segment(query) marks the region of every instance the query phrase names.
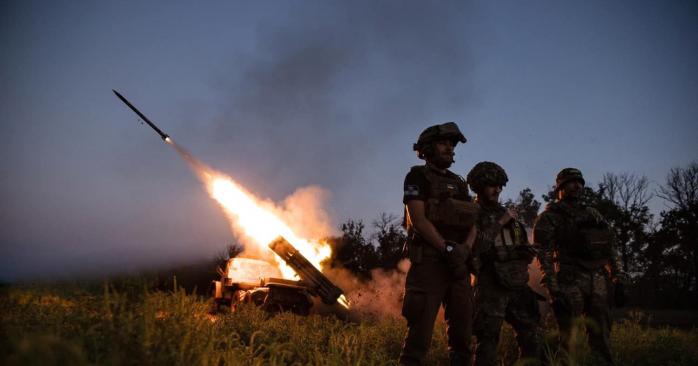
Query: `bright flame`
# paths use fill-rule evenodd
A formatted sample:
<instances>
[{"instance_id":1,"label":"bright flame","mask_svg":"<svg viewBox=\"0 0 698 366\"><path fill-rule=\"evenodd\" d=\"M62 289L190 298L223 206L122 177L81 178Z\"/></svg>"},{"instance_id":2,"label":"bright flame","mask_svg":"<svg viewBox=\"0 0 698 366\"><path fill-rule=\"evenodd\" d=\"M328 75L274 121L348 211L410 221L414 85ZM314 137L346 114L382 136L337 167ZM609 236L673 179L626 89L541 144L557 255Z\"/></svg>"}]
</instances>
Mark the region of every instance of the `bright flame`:
<instances>
[{"instance_id":1,"label":"bright flame","mask_svg":"<svg viewBox=\"0 0 698 366\"><path fill-rule=\"evenodd\" d=\"M331 248L327 243L309 240L299 237L275 212L281 211L272 204L273 203L261 201L229 177L212 169L193 156L185 149L171 140L169 141L178 152L189 164L206 187L209 193L220 205L231 220L236 232L241 232L247 237L246 244L255 244L256 252L268 255L272 252L278 268L285 279L298 279L297 273L292 269L267 246L277 237L282 236L290 243L317 269L321 268L320 263L331 256ZM346 308L350 307L347 299L342 295L336 300ZM251 248L247 246L246 253Z\"/></svg>"},{"instance_id":2,"label":"bright flame","mask_svg":"<svg viewBox=\"0 0 698 366\"><path fill-rule=\"evenodd\" d=\"M345 296L344 294L341 294L337 300L338 303L345 308L348 309L350 305L349 301Z\"/></svg>"},{"instance_id":3,"label":"bright flame","mask_svg":"<svg viewBox=\"0 0 698 366\"><path fill-rule=\"evenodd\" d=\"M261 278L268 277L279 277L280 275L279 270L270 263L266 261L247 258L233 258L232 260L228 261L227 278L233 279L234 282L243 283L255 283L259 285Z\"/></svg>"},{"instance_id":4,"label":"bright flame","mask_svg":"<svg viewBox=\"0 0 698 366\"><path fill-rule=\"evenodd\" d=\"M270 204L260 201L230 178L220 173L214 172L201 175L211 196L219 203L228 215L235 218L235 225L263 251L272 251L266 246L280 235L287 240L319 270L320 263L331 255L331 249L329 244L311 241L298 237L290 227L274 213ZM275 256L276 261L284 279L293 279L297 277L293 269L289 267L279 258Z\"/></svg>"}]
</instances>

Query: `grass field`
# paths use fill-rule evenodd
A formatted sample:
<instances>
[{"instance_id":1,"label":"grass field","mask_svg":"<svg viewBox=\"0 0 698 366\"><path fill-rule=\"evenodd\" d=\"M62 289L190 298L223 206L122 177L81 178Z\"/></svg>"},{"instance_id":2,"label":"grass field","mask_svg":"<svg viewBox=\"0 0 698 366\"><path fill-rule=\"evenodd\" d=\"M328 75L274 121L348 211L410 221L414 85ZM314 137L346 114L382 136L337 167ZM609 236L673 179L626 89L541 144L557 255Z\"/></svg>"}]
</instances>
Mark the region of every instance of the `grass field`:
<instances>
[{"instance_id":1,"label":"grass field","mask_svg":"<svg viewBox=\"0 0 698 366\"><path fill-rule=\"evenodd\" d=\"M131 365L394 365L399 353L405 330L404 320L387 317L378 320L347 322L331 316L300 317L292 314L268 315L253 307L244 307L240 312L209 316L210 302L208 298L190 294L180 288L167 291L151 291L141 280L128 280L113 284L77 284L4 286L0 300L0 365L83 365L88 364ZM621 365L698 365L698 330L661 327L646 328L639 316L615 324L612 339L617 363ZM442 365L448 363L444 324L438 323L428 361L429 365ZM511 329L505 327L500 352L505 364L510 364L517 354ZM591 365L595 364L580 336L578 353L571 355L573 364ZM555 332L553 325L546 335L549 344L554 344ZM559 363L561 357L552 356L553 364Z\"/></svg>"}]
</instances>

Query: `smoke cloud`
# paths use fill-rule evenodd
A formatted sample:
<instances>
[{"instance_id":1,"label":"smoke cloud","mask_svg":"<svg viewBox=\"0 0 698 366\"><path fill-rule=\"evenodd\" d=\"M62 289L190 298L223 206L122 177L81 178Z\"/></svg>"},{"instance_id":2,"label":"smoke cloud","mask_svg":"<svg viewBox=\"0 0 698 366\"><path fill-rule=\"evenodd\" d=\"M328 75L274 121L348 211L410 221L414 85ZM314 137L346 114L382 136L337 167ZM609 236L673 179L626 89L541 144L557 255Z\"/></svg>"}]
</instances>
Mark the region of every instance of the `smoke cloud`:
<instances>
[{"instance_id":1,"label":"smoke cloud","mask_svg":"<svg viewBox=\"0 0 698 366\"><path fill-rule=\"evenodd\" d=\"M118 88L173 138L187 139L187 145L215 169L228 173L257 196L270 199L279 214L304 236L319 238L335 233L339 221L348 218L368 219L394 206L400 199L377 194L393 174L402 176L408 163L394 161L396 148L404 150L405 161L413 157L409 144L426 123L454 119L452 108L464 105L468 96L469 63L463 34L469 17L467 4L457 1L440 2L437 6L416 1L331 3L320 1L256 6L185 14L182 8L145 7L136 15L126 6L79 8L83 17L72 22L76 7L17 8L13 14L23 22L7 22L8 32L2 32L11 44L10 86L17 90L6 102L10 113L3 127L6 178L2 189L7 207L0 215L8 228L0 243L7 253L3 266L3 279L33 278L37 273L49 277L139 270L204 260L218 253L230 239L225 220L176 159L140 129L124 121L138 121L111 96L110 88ZM239 20L231 27L230 17L217 15L234 11ZM197 33L199 16L212 21ZM86 58L64 50L79 48ZM49 26L51 38L40 37ZM197 26L182 27L180 20ZM395 166L395 171L383 171L386 166ZM49 66L38 60L52 60Z\"/></svg>"},{"instance_id":2,"label":"smoke cloud","mask_svg":"<svg viewBox=\"0 0 698 366\"><path fill-rule=\"evenodd\" d=\"M351 179L347 166L358 173L383 160L385 149L404 148L406 157L412 156L400 135L409 134L408 142L431 118L435 99L455 106L463 106L468 95L466 86L468 63L465 44L461 36L466 20L466 6L462 2L444 3L439 6L417 2L361 2L342 5L318 2L310 6L288 5L289 21L283 24L264 25L259 31L254 55L241 55L232 60L233 76L223 75L215 86L221 96L218 103L223 106L211 130L211 139L218 142L219 154L231 158L226 164L245 167L247 180L270 195L310 183L332 188L339 204L351 204L350 194L355 196L361 185ZM386 144L399 139L403 145Z\"/></svg>"}]
</instances>

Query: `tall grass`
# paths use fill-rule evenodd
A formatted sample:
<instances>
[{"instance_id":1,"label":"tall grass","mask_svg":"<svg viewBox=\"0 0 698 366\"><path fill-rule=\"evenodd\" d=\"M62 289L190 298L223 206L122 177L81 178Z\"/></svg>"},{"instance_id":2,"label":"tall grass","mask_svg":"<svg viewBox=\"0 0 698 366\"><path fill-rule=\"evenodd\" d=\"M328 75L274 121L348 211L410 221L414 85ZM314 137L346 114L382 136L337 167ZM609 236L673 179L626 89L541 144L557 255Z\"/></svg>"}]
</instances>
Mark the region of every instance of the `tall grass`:
<instances>
[{"instance_id":1,"label":"tall grass","mask_svg":"<svg viewBox=\"0 0 698 366\"><path fill-rule=\"evenodd\" d=\"M312 316L302 317L287 313L271 316L252 306L242 307L239 312L209 316L210 300L176 288L170 291L150 291L144 282L128 281L113 285L106 284L97 288L81 285L53 287L24 286L4 289L0 301L0 365L81 365L94 364L119 365L394 365L398 356L405 331L404 320L389 318L366 322L346 322L333 317ZM619 364L638 365L698 365L698 352L693 348L698 342L698 330L684 331L669 328L651 329L641 326L639 321L626 321L616 324L613 334L613 345ZM427 361L431 365L447 364L446 329L439 323ZM500 349L504 364L512 363L517 354L511 329L505 326ZM581 340L573 361L577 364L594 364ZM547 338L554 339L554 333L549 333Z\"/></svg>"}]
</instances>

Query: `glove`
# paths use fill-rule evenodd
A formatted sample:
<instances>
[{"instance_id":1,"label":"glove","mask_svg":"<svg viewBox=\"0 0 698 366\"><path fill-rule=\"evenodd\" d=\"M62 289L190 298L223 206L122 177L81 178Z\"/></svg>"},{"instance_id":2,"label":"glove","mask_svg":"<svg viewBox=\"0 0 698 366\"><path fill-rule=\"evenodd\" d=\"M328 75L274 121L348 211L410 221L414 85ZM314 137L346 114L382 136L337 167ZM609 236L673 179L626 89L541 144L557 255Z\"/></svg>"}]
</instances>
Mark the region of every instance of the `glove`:
<instances>
[{"instance_id":1,"label":"glove","mask_svg":"<svg viewBox=\"0 0 698 366\"><path fill-rule=\"evenodd\" d=\"M469 273L466 262L468 255L468 250L466 245L460 245L452 241L446 241L445 244L446 249L445 254L447 263L454 279L459 280L465 279Z\"/></svg>"}]
</instances>

